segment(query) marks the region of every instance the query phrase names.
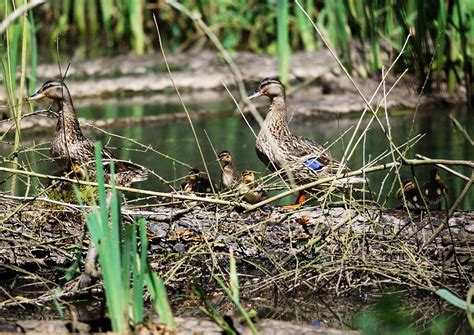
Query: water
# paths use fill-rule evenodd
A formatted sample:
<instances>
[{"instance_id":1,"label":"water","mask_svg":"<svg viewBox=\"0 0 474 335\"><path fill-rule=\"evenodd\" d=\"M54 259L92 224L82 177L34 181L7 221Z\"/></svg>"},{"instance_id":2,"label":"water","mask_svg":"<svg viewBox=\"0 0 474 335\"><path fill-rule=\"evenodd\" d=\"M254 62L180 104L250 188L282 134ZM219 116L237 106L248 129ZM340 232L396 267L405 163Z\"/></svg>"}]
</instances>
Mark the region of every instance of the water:
<instances>
[{"instance_id":1,"label":"water","mask_svg":"<svg viewBox=\"0 0 474 335\"><path fill-rule=\"evenodd\" d=\"M179 120L170 122L107 128L105 133L85 127L86 136L106 142L121 159L130 159L149 168L175 186L179 185L181 177L186 174L190 166L204 170L204 165L202 161L188 120ZM213 179L218 182L220 174L220 167L215 161L216 157L215 153L227 148L233 155L237 170L250 169L260 172L260 176L268 172L255 154L255 137L240 114L235 114L233 102L228 101L213 101L204 105L197 103L187 105L192 115L196 110L218 112L218 117L192 119L202 151ZM418 112L414 122L411 137L417 134L426 134L407 154L407 158L412 158L417 153L433 158L460 160L472 160L474 156L474 147L451 124L448 114L452 113L464 126L469 134L474 134L474 123L464 106L455 106L451 108L430 107ZM349 128L354 129L359 121L358 116L314 117L307 118L294 118L291 122L291 129L294 134L310 138L322 144L330 144L343 134ZM182 107L176 104L154 105L137 105L133 106L119 105L80 107L77 112L80 117L91 119L114 118L182 112ZM388 148L388 142L377 123L373 121L365 139L365 160L362 142L357 148L348 164L350 168L357 169L365 162L372 160ZM383 171L369 174L369 184L376 200L380 191L383 179L388 175L378 202L387 207L399 206L393 196L394 190L389 192L394 176L393 172ZM412 126L414 111L391 111L390 119L392 136L397 146L405 142ZM448 204L453 203L464 187L465 181L442 170L443 178L449 189ZM52 172L55 167L51 162L45 161L43 155L49 155L48 144L44 143L40 147L44 148L43 152L29 155L30 161L39 161L33 165L33 170L40 172ZM352 129L331 147L331 155L340 160L352 133ZM34 135L25 131L22 135L25 143L50 141L53 130ZM135 186L142 188L160 191L169 191L169 186L153 177L148 181ZM427 180L432 165L415 167L415 175L422 184ZM474 209L474 192L471 190L461 205L462 209ZM109 135L114 134L132 139L146 146L150 145L159 153L148 150L128 140ZM402 180L412 178L411 167L402 167ZM470 168L454 166L455 170L470 177ZM259 125L249 117L250 124L257 134ZM362 122L363 127L370 121L368 116ZM392 158L388 157L382 162L390 162ZM8 148L3 147L2 151L8 152ZM168 159L163 156L171 156L174 160Z\"/></svg>"}]
</instances>

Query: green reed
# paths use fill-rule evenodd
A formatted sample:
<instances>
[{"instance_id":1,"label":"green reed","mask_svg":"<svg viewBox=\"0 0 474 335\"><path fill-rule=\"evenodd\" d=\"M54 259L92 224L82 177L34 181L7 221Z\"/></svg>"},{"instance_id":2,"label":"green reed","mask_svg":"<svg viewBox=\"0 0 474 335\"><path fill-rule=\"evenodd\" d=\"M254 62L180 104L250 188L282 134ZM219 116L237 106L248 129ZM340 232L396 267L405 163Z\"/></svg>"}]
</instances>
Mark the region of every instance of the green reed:
<instances>
[{"instance_id":1,"label":"green reed","mask_svg":"<svg viewBox=\"0 0 474 335\"><path fill-rule=\"evenodd\" d=\"M15 129L14 142L12 156L12 167L17 168L19 164L18 159L18 152L21 145L21 128L22 110L25 92L27 57L30 50L28 47L28 42L30 38L30 33L28 13L24 13L21 18L11 24L6 31L1 41L1 46L2 54L1 58L3 79L3 84L5 88L6 98L8 104L11 117L15 120ZM15 3L5 0L3 3L3 12L7 18L14 8L27 3L27 0ZM11 181L11 186L10 190L11 194L15 194L17 186L17 175L13 173ZM20 67L19 76L20 80L17 86L17 67Z\"/></svg>"},{"instance_id":2,"label":"green reed","mask_svg":"<svg viewBox=\"0 0 474 335\"><path fill-rule=\"evenodd\" d=\"M400 2L392 0L375 1L337 0L325 0L317 2L310 0L299 0L301 4L326 35L334 48L338 50L346 68L352 69L351 46L356 42L364 63L356 68L362 75L379 73L382 66L382 47L391 56L397 55L409 33L412 35L408 51L399 65L400 69L408 68L418 77L420 85L427 78L435 84L432 88L440 90L445 81L448 85L448 91L453 92L461 80L467 88L472 100L472 65L474 46L474 2L457 0L449 2L443 0L427 1L408 0ZM166 47L175 50L204 47L209 44L193 21L168 5L167 1L121 0L65 0L34 9L34 16L43 23L37 33L43 43L49 39L50 45L55 45L57 37L62 37L65 44L76 48L75 55L84 58L93 55L108 55L129 49L139 54L152 50L155 38L152 14L156 13L165 38ZM245 0L227 1L209 1L181 0L180 4L195 13L199 13L205 22L229 51L244 50L277 54L280 59L280 71L283 81L288 71L290 50L313 50L323 45L315 35L306 19L296 7L293 1L285 0L249 1ZM0 5L0 14L5 13L7 1ZM51 52L52 61L56 56ZM104 44L110 48L102 48Z\"/></svg>"},{"instance_id":3,"label":"green reed","mask_svg":"<svg viewBox=\"0 0 474 335\"><path fill-rule=\"evenodd\" d=\"M157 274L151 271L147 258L148 243L146 229L146 222L143 218L128 224L122 222L120 202L121 198L115 187L113 177L111 181L112 186L111 190L106 190L101 153L102 147L100 143L96 143L95 150L98 188L99 192L98 206L89 212L84 210L84 216L94 244L97 248L99 264L101 268L107 305L113 330L120 333L128 333L130 327L142 323L144 319L144 286L146 286L152 298L154 310L159 314L161 322L172 329L176 326L168 301L164 284L162 280L158 278ZM82 202L81 195L77 192L78 201ZM140 251L138 247L138 239L141 243ZM137 241L137 227L139 232Z\"/></svg>"},{"instance_id":4,"label":"green reed","mask_svg":"<svg viewBox=\"0 0 474 335\"><path fill-rule=\"evenodd\" d=\"M290 51L289 40L288 17L289 5L287 0L278 0L277 19L277 36L279 67L280 78L283 83L287 84L288 80L289 64Z\"/></svg>"}]
</instances>

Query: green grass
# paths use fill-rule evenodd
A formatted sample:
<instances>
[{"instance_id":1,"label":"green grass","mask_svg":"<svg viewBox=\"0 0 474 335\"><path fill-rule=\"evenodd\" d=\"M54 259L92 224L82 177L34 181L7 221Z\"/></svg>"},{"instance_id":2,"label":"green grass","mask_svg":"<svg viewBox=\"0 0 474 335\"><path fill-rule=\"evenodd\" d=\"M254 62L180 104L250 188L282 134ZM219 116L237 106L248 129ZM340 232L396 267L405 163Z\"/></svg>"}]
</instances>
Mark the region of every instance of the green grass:
<instances>
[{"instance_id":1,"label":"green grass","mask_svg":"<svg viewBox=\"0 0 474 335\"><path fill-rule=\"evenodd\" d=\"M350 44L356 41L362 49L361 55L365 63L357 69L360 75L379 74L382 66L382 44L392 57L399 52L408 34L412 34L410 41L409 52L405 53L398 69L408 68L419 78L420 87L428 74L434 90L444 90L443 83L447 83L448 91L455 92L460 81L472 89L466 94L473 95L472 61L474 56L474 1L454 1L448 5L446 1L423 1L409 0L401 2L391 0L373 1L337 0L314 2L310 0L298 0L330 40L333 47L337 49L347 68L352 69ZM134 0L130 1L112 0L93 1L89 0L67 1L37 8L33 12L35 22L41 22L35 35L44 53L45 45L54 46L59 37L65 50L73 50L76 59L87 58L96 55L104 55L131 50L137 54L153 51L155 37L152 13L156 13L167 49L174 50L205 46L202 32L192 21L167 4L170 0L158 2ZM277 54L280 61L280 78L286 82L289 69L290 50L313 50L323 45L316 37L308 21L294 3L288 0L273 0L250 2L246 0L209 2L205 1L183 0L178 2L193 12L200 14L205 22L229 51L244 50ZM17 64L17 49L12 46L18 44L19 32L12 29L10 33L11 57L11 69ZM0 15L11 11L11 0L0 2ZM51 60L55 59L54 48L46 48Z\"/></svg>"},{"instance_id":2,"label":"green grass","mask_svg":"<svg viewBox=\"0 0 474 335\"><path fill-rule=\"evenodd\" d=\"M128 332L131 327L144 322L144 288L145 284L152 298L155 311L159 314L161 322L171 329L175 327L173 316L167 299L166 290L163 283L156 273L150 271L147 256L148 243L146 231L146 223L144 219L140 219L129 224L122 222L120 203L121 199L112 179L112 186L111 190L106 190L103 170L101 153L102 147L100 143L96 143L95 150L97 169L97 176L99 199L96 208L89 212L84 211L85 219L94 244L97 248L99 265L101 269L107 306L113 330L122 333ZM139 233L140 248L138 248L137 229ZM78 198L82 203L81 195L77 192Z\"/></svg>"}]
</instances>

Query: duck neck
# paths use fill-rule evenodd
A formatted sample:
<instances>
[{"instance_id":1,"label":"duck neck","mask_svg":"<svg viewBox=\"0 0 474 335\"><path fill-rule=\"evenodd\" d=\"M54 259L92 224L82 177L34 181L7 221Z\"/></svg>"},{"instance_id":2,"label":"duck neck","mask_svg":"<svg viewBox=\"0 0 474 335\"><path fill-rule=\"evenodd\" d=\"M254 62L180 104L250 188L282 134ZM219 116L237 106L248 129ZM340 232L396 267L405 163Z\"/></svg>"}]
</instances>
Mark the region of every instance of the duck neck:
<instances>
[{"instance_id":1,"label":"duck neck","mask_svg":"<svg viewBox=\"0 0 474 335\"><path fill-rule=\"evenodd\" d=\"M69 93L66 88L66 94L64 94L63 98L59 100L55 100L59 110L59 115L58 120L57 129L64 128L68 130L72 130L76 131L74 133L81 132L78 120L76 115L74 106L71 97Z\"/></svg>"},{"instance_id":2,"label":"duck neck","mask_svg":"<svg viewBox=\"0 0 474 335\"><path fill-rule=\"evenodd\" d=\"M289 134L288 124L287 113L286 101L284 96L276 96L272 98L268 113L266 117L265 122L267 127L273 134L284 135Z\"/></svg>"},{"instance_id":3,"label":"duck neck","mask_svg":"<svg viewBox=\"0 0 474 335\"><path fill-rule=\"evenodd\" d=\"M232 171L233 169L233 167L232 162L225 162L223 168L224 171Z\"/></svg>"}]
</instances>

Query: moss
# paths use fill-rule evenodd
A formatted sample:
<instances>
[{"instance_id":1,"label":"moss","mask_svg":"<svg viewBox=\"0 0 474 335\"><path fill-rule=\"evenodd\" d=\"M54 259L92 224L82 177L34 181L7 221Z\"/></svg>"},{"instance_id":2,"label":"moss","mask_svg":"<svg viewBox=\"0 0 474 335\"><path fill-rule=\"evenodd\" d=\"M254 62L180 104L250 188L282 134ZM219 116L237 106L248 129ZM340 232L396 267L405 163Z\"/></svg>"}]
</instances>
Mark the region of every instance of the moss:
<instances>
[{"instance_id":1,"label":"moss","mask_svg":"<svg viewBox=\"0 0 474 335\"><path fill-rule=\"evenodd\" d=\"M74 189L78 189L79 193L82 204L89 204L94 202L98 197L98 191L97 187L88 185L74 185L62 183L57 186L47 191L45 195L52 200L76 204L81 204L77 197Z\"/></svg>"}]
</instances>

